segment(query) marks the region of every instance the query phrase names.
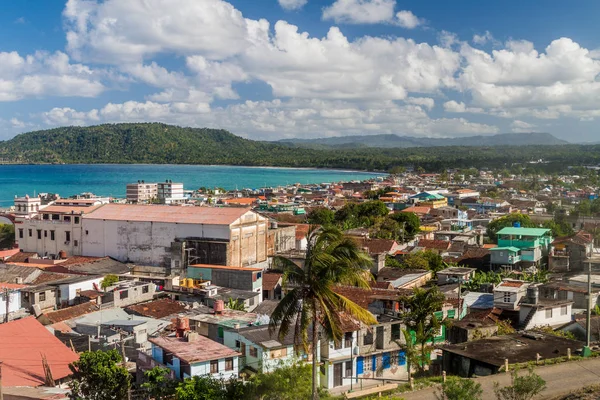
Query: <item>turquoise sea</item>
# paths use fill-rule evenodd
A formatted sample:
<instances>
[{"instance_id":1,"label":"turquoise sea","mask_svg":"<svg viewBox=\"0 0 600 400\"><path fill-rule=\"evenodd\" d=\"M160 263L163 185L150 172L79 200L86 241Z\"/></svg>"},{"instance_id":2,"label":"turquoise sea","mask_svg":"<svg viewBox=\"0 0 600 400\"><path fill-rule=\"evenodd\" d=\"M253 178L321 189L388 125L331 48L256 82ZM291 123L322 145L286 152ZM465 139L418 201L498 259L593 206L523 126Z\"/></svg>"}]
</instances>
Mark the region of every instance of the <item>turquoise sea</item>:
<instances>
[{"instance_id":1,"label":"turquoise sea","mask_svg":"<svg viewBox=\"0 0 600 400\"><path fill-rule=\"evenodd\" d=\"M221 166L179 165L136 165L104 164L78 165L0 165L0 207L6 207L12 204L15 195L22 196L26 194L33 195L39 193L57 193L64 197L87 192L103 196L125 197L126 184L143 180L147 182L158 182L169 179L175 182L183 182L185 189L197 189L202 186L211 187L222 187L226 189L267 187L297 183L316 183L346 181L384 175L381 173L371 173L336 170Z\"/></svg>"}]
</instances>

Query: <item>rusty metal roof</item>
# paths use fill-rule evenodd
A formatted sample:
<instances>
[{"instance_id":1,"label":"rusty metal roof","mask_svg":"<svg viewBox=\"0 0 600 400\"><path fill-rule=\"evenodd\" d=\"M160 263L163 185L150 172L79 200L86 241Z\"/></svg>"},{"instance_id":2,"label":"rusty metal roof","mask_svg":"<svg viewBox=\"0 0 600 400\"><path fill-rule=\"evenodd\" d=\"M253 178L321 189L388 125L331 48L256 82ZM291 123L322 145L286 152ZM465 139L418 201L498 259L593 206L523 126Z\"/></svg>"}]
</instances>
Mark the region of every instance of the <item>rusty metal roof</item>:
<instances>
[{"instance_id":1,"label":"rusty metal roof","mask_svg":"<svg viewBox=\"0 0 600 400\"><path fill-rule=\"evenodd\" d=\"M172 353L176 357L190 364L230 357L239 356L241 354L221 344L202 336L198 335L195 341L189 343L185 338L167 337L149 338L150 342Z\"/></svg>"}]
</instances>

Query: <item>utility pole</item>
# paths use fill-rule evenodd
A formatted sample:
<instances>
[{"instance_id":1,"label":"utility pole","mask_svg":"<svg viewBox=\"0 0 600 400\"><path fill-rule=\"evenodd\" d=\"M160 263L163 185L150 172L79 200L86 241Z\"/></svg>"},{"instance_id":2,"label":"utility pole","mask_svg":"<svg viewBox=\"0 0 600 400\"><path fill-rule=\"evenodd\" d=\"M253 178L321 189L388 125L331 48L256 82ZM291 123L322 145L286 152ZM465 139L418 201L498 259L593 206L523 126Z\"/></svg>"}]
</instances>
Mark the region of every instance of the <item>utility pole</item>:
<instances>
[{"instance_id":1,"label":"utility pole","mask_svg":"<svg viewBox=\"0 0 600 400\"><path fill-rule=\"evenodd\" d=\"M592 292L591 287L592 289L591 278L591 268L592 264L590 260L588 263L588 279L587 302L586 325L587 326L586 333L586 345L583 350L583 356L587 357L591 355L590 345L591 339L591 312Z\"/></svg>"},{"instance_id":2,"label":"utility pole","mask_svg":"<svg viewBox=\"0 0 600 400\"><path fill-rule=\"evenodd\" d=\"M5 318L5 323L8 323L9 321L9 316L10 298L10 290L7 288L4 289L6 311Z\"/></svg>"}]
</instances>

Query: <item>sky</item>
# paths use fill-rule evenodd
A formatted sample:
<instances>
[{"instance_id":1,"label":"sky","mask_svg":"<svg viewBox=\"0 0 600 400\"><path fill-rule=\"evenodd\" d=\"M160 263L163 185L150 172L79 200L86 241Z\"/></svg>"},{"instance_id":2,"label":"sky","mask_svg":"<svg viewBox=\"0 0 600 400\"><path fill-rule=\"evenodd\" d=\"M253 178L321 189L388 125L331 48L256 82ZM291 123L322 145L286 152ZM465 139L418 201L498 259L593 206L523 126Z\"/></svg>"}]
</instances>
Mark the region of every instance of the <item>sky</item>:
<instances>
[{"instance_id":1,"label":"sky","mask_svg":"<svg viewBox=\"0 0 600 400\"><path fill-rule=\"evenodd\" d=\"M0 141L24 132L61 126L127 122L161 122L183 126L222 128L247 138L266 140L388 133L413 136L450 137L504 133L547 132L571 142L600 142L597 120L600 116L600 38L597 27L600 5L597 0L494 1L468 0L94 0L21 0L4 3L0 17Z\"/></svg>"}]
</instances>

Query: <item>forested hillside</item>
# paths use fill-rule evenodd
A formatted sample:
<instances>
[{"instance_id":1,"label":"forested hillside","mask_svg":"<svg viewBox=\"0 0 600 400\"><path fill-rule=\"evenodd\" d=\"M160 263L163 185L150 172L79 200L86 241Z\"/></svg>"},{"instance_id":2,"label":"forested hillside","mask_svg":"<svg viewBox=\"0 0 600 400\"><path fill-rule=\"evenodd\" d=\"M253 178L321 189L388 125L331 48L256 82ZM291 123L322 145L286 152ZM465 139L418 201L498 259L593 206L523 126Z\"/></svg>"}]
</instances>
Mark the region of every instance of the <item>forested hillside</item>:
<instances>
[{"instance_id":1,"label":"forested hillside","mask_svg":"<svg viewBox=\"0 0 600 400\"><path fill-rule=\"evenodd\" d=\"M600 160L600 146L582 145L469 147L463 146L396 148L382 148L309 149L288 144L255 141L244 139L224 130L185 128L157 123L128 123L124 124L109 124L87 127L65 127L21 134L10 140L0 143L0 158L21 163L125 163L220 164L258 166L345 168L365 170L387 170L395 166L409 165L430 170L439 170L450 167L455 168L483 167L498 168L509 168L517 164L534 166L548 170L562 170L568 165L599 164ZM545 160L545 164L527 164L541 159Z\"/></svg>"}]
</instances>

